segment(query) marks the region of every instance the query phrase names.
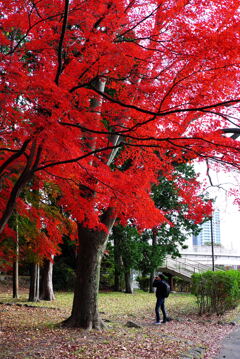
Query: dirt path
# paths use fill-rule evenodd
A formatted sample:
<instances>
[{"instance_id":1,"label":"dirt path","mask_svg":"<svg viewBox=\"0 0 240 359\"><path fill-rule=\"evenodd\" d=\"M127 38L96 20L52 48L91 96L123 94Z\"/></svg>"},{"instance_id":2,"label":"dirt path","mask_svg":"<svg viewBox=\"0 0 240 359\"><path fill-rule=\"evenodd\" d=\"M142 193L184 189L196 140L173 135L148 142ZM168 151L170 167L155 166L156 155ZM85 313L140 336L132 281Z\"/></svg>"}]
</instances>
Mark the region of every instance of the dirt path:
<instances>
[{"instance_id":1,"label":"dirt path","mask_svg":"<svg viewBox=\"0 0 240 359\"><path fill-rule=\"evenodd\" d=\"M239 359L240 357L240 326L238 326L233 332L229 333L229 335L225 338L224 339L222 343L222 347L220 351L220 352L216 358L217 359Z\"/></svg>"}]
</instances>

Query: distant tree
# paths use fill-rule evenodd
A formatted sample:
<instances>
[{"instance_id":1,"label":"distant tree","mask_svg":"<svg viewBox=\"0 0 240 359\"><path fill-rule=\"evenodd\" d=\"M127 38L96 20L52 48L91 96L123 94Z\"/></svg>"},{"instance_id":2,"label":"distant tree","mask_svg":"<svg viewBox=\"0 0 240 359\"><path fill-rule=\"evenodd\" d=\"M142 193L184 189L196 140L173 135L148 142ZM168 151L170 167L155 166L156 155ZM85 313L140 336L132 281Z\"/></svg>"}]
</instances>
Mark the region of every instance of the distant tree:
<instances>
[{"instance_id":1,"label":"distant tree","mask_svg":"<svg viewBox=\"0 0 240 359\"><path fill-rule=\"evenodd\" d=\"M53 266L54 256L51 257L53 258L48 259L44 258L41 268L41 273L39 291L39 296L40 300L44 300L51 301L55 299L54 291L53 286Z\"/></svg>"},{"instance_id":2,"label":"distant tree","mask_svg":"<svg viewBox=\"0 0 240 359\"><path fill-rule=\"evenodd\" d=\"M192 194L191 187L196 185L196 174L192 165L188 164L179 164L175 166L174 172L170 178L160 176L158 184L153 185L151 195L157 207L166 213L167 223L146 230L139 234L136 227L130 225L126 226L117 225L113 227L111 238L114 244L115 272L115 290L121 290L120 283L121 274L125 273L126 292L132 292L128 284L131 270L136 269L141 271L143 277L150 276L149 285L150 291L154 272L162 263L167 254L171 254L174 257L180 256L179 249L185 247L186 238L190 235L199 233L200 229L199 224L203 222L209 212L209 207L210 203L208 199L199 194L192 197L191 202L186 199L186 195L178 185L187 186ZM199 201L202 202L202 209L193 206ZM194 216L191 212L195 211Z\"/></svg>"},{"instance_id":3,"label":"distant tree","mask_svg":"<svg viewBox=\"0 0 240 359\"><path fill-rule=\"evenodd\" d=\"M140 240L140 236L137 230L134 226L128 226L124 227L119 224L114 226L112 232L111 239L113 239L114 245L115 273L115 290L119 290L120 288L121 277L123 273L125 288L125 293L133 293L132 280L132 269L138 269L139 264L143 257L142 248Z\"/></svg>"},{"instance_id":4,"label":"distant tree","mask_svg":"<svg viewBox=\"0 0 240 359\"><path fill-rule=\"evenodd\" d=\"M54 256L60 254L61 250L60 246L64 233L73 239L75 234L75 222L70 219L58 203L61 197L61 193L58 187L49 182L44 184L41 191L38 185L30 189L26 187L17 202L16 210L10 218L8 227L6 227L1 235L2 241L1 245L4 250L12 253L12 257L11 270L16 260L16 256L15 252L16 242L18 238L19 261L29 264L30 276L29 301L50 300L54 299L53 285L52 281L53 263Z\"/></svg>"},{"instance_id":5,"label":"distant tree","mask_svg":"<svg viewBox=\"0 0 240 359\"><path fill-rule=\"evenodd\" d=\"M167 254L177 257L180 256L179 249L186 248L185 243L187 237L200 232L200 224L209 218L209 202L208 198L200 193L195 193L191 192L191 188L196 186L196 174L193 165L183 163L175 166L172 178L160 176L158 184L154 184L152 188L152 197L157 207L165 212L169 222L145 231L142 236L142 240L144 243L144 249L145 257L141 264L141 268L144 276L147 274L150 275L150 280L149 289L152 291L151 285L154 272L162 263ZM202 207L199 211L197 204L202 201ZM189 193L182 189L189 188ZM192 197L190 202L188 198L190 194Z\"/></svg>"},{"instance_id":6,"label":"distant tree","mask_svg":"<svg viewBox=\"0 0 240 359\"><path fill-rule=\"evenodd\" d=\"M67 235L63 235L63 242L59 244L60 249L61 253L55 257L54 265L53 270L53 278L54 288L57 290L74 290L74 285L76 277L75 273L76 269L77 248L75 240Z\"/></svg>"},{"instance_id":7,"label":"distant tree","mask_svg":"<svg viewBox=\"0 0 240 359\"><path fill-rule=\"evenodd\" d=\"M116 274L115 267L114 248L113 241L109 241L107 244L106 250L104 251L101 268L100 273L100 280L99 289L101 290L112 289L110 290L122 291L123 286L122 285L122 280L121 282L122 276L121 278L119 277L120 281L118 286L116 290L115 287L115 280ZM122 270L122 267L121 269L119 265L119 269Z\"/></svg>"}]
</instances>

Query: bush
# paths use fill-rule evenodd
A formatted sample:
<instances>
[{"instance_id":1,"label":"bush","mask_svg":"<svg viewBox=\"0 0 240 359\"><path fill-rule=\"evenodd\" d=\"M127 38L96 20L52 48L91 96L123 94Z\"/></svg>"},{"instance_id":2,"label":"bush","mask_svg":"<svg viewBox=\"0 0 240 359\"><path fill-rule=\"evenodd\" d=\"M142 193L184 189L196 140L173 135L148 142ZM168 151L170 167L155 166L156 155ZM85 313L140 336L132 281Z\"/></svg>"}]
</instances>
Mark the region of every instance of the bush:
<instances>
[{"instance_id":1,"label":"bush","mask_svg":"<svg viewBox=\"0 0 240 359\"><path fill-rule=\"evenodd\" d=\"M115 273L114 256L113 247L111 243L107 243L107 249L103 256L101 264L100 272L100 276L99 289L102 290L106 290L113 289L114 287L114 277Z\"/></svg>"},{"instance_id":2,"label":"bush","mask_svg":"<svg viewBox=\"0 0 240 359\"><path fill-rule=\"evenodd\" d=\"M223 314L226 310L234 308L237 305L240 298L240 272L236 270L225 271L227 272L221 271L209 271L199 274L194 274L192 277L192 292L197 298L197 302L199 309L199 314L208 313L212 313Z\"/></svg>"},{"instance_id":3,"label":"bush","mask_svg":"<svg viewBox=\"0 0 240 359\"><path fill-rule=\"evenodd\" d=\"M76 277L74 269L67 265L64 261L60 260L54 265L53 274L53 279L54 289L56 290L60 290L69 291L74 289L75 277Z\"/></svg>"},{"instance_id":4,"label":"bush","mask_svg":"<svg viewBox=\"0 0 240 359\"><path fill-rule=\"evenodd\" d=\"M147 292L149 289L149 277L142 277L138 276L136 279L137 283L138 281L139 287L140 289Z\"/></svg>"},{"instance_id":5,"label":"bush","mask_svg":"<svg viewBox=\"0 0 240 359\"><path fill-rule=\"evenodd\" d=\"M177 292L190 292L190 282L183 279L179 277L173 277L174 283L174 290Z\"/></svg>"},{"instance_id":6,"label":"bush","mask_svg":"<svg viewBox=\"0 0 240 359\"><path fill-rule=\"evenodd\" d=\"M114 287L114 277L112 271L106 272L101 271L99 286L99 289L102 290L106 290L113 289Z\"/></svg>"}]
</instances>

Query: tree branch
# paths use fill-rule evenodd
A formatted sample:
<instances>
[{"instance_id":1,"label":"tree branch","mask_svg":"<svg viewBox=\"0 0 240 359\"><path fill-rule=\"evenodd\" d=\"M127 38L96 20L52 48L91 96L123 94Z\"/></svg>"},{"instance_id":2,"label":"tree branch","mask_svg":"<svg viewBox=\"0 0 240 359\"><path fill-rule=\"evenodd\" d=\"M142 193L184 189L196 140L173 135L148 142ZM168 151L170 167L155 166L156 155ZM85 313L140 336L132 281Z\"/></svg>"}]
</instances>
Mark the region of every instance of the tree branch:
<instances>
[{"instance_id":1,"label":"tree branch","mask_svg":"<svg viewBox=\"0 0 240 359\"><path fill-rule=\"evenodd\" d=\"M69 0L65 0L65 4L64 15L63 21L61 34L59 42L58 51L58 67L55 79L55 83L58 85L59 84L59 80L62 70L62 57L63 43L67 25L68 17L69 4Z\"/></svg>"},{"instance_id":2,"label":"tree branch","mask_svg":"<svg viewBox=\"0 0 240 359\"><path fill-rule=\"evenodd\" d=\"M240 135L240 128L226 128L221 130L225 133L230 133L232 134L231 138L234 139L238 138Z\"/></svg>"},{"instance_id":3,"label":"tree branch","mask_svg":"<svg viewBox=\"0 0 240 359\"><path fill-rule=\"evenodd\" d=\"M131 129L126 130L114 131L109 131L93 130L79 124L75 124L63 122L59 122L59 124L66 126L75 127L80 129L84 132L88 132L97 134L110 135L115 135L120 136L125 138L129 138L138 141L154 141L158 142L171 141L181 141L185 140L190 141L200 141L205 142L211 144L213 144L211 141L201 137L195 136L197 137L171 137L159 138L151 136L145 137L139 137L131 135L125 133L131 131ZM227 145L217 144L215 142L214 145L229 149L230 148L236 150L236 147L231 146ZM225 131L233 133L233 129L232 128L231 131ZM240 128L239 130L239 136L240 134ZM138 144L137 144L135 145L142 146Z\"/></svg>"},{"instance_id":4,"label":"tree branch","mask_svg":"<svg viewBox=\"0 0 240 359\"><path fill-rule=\"evenodd\" d=\"M118 35L117 34L117 38L120 38L126 35L127 33L132 31L143 22L152 16L162 5L163 4L159 4L153 11L139 21L133 26L129 29L128 29L122 33Z\"/></svg>"},{"instance_id":5,"label":"tree branch","mask_svg":"<svg viewBox=\"0 0 240 359\"><path fill-rule=\"evenodd\" d=\"M124 143L122 141L121 143L115 146L109 146L97 149L89 152L83 155L72 159L55 162L50 163L39 167L33 170L35 172L46 169L46 168L53 167L57 165L72 163L77 162L92 155L97 153L102 152L113 149L122 147Z\"/></svg>"},{"instance_id":6,"label":"tree branch","mask_svg":"<svg viewBox=\"0 0 240 359\"><path fill-rule=\"evenodd\" d=\"M29 27L26 32L19 40L16 44L6 55L12 55L15 51L27 37L32 29L39 24L48 20L54 19L55 18L63 14L61 13L60 13L44 18L43 18L38 21Z\"/></svg>"},{"instance_id":7,"label":"tree branch","mask_svg":"<svg viewBox=\"0 0 240 359\"><path fill-rule=\"evenodd\" d=\"M17 199L26 183L30 180L34 173L32 169L35 166L37 166L37 162L39 161L41 149L38 148L37 152L37 156L36 153L36 143L37 142L33 141L29 156L28 158L24 169L17 180L12 189L9 197L4 211L0 220L0 233L1 233L9 219L12 213ZM36 154L36 159L35 157Z\"/></svg>"},{"instance_id":8,"label":"tree branch","mask_svg":"<svg viewBox=\"0 0 240 359\"><path fill-rule=\"evenodd\" d=\"M22 155L27 147L30 141L30 139L25 141L24 142L21 148L18 150L3 163L0 167L0 175L3 172L8 165Z\"/></svg>"},{"instance_id":9,"label":"tree branch","mask_svg":"<svg viewBox=\"0 0 240 359\"><path fill-rule=\"evenodd\" d=\"M167 141L175 147L180 148L186 151L190 152L194 154L194 158L198 157L206 159L210 159L214 161L215 162L229 165L239 170L240 170L240 164L237 164L224 160L221 158L214 157L206 154L206 155L203 154L198 152L191 148L188 148L185 146L173 143L172 141L168 139ZM150 144L138 144L128 143L127 145L131 147L151 148L161 148L160 145Z\"/></svg>"},{"instance_id":10,"label":"tree branch","mask_svg":"<svg viewBox=\"0 0 240 359\"><path fill-rule=\"evenodd\" d=\"M170 109L163 111L156 112L141 108L137 106L124 103L119 100L117 100L107 95L98 90L91 84L90 87L92 90L100 95L104 98L113 103L117 104L122 107L132 109L137 111L143 113L159 117L163 117L172 114L188 112L196 112L198 111L203 112L206 110L213 108L224 106L229 106L233 104L238 103L240 102L240 99L235 99L221 102L210 105L203 106L191 108L180 109L178 108L174 109Z\"/></svg>"},{"instance_id":11,"label":"tree branch","mask_svg":"<svg viewBox=\"0 0 240 359\"><path fill-rule=\"evenodd\" d=\"M209 178L209 183L210 181L211 186L213 186L213 184L210 174L210 170L209 163L208 159L206 159L207 171L206 173L208 178Z\"/></svg>"}]
</instances>

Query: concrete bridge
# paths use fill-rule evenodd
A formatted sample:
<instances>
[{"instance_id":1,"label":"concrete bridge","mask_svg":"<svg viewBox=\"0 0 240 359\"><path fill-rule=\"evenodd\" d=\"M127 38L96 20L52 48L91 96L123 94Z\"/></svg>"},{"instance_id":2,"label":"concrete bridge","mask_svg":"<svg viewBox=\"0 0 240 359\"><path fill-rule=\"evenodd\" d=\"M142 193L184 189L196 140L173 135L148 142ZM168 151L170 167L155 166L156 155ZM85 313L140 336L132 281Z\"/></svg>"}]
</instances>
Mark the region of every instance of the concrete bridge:
<instances>
[{"instance_id":1,"label":"concrete bridge","mask_svg":"<svg viewBox=\"0 0 240 359\"><path fill-rule=\"evenodd\" d=\"M236 269L240 268L240 250L234 250L226 249L222 247L214 246L214 261L216 266L232 267ZM198 262L205 265L212 266L212 255L211 246L193 246L180 251L182 258L184 258Z\"/></svg>"},{"instance_id":2,"label":"concrete bridge","mask_svg":"<svg viewBox=\"0 0 240 359\"><path fill-rule=\"evenodd\" d=\"M192 274L204 272L212 269L212 258L211 247L207 246L195 246L181 251L181 257L179 258L173 259L168 255L159 270L169 275L170 278L177 276L187 281L190 281ZM236 253L236 251L228 250L217 246L214 250L214 258L215 270L227 269L231 268L236 269L240 269L240 253Z\"/></svg>"},{"instance_id":3,"label":"concrete bridge","mask_svg":"<svg viewBox=\"0 0 240 359\"><path fill-rule=\"evenodd\" d=\"M206 272L204 271L212 270L212 267L208 265L202 264L198 262L185 258L179 258L173 259L169 256L167 256L162 265L158 270L168 275L169 279L172 280L172 277L176 276L190 282L192 274L197 273Z\"/></svg>"}]
</instances>

